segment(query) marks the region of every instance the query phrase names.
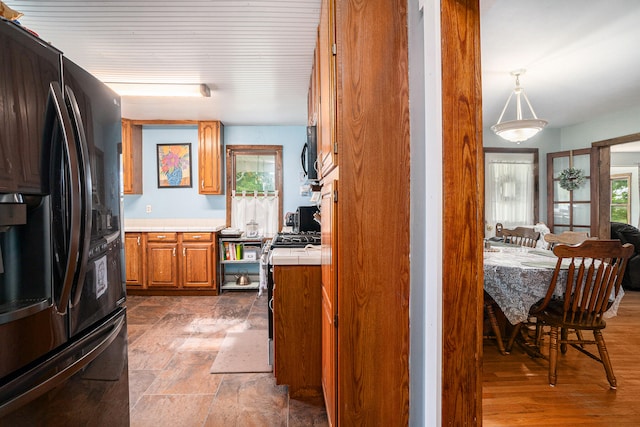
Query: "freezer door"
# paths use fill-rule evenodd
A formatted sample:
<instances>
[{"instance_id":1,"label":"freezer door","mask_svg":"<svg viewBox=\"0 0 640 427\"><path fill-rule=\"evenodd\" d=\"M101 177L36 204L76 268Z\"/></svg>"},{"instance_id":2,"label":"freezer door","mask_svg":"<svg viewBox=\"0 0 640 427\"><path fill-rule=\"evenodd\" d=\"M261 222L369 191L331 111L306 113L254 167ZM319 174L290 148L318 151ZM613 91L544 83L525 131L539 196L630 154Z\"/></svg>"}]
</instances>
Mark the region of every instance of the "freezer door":
<instances>
[{"instance_id":1,"label":"freezer door","mask_svg":"<svg viewBox=\"0 0 640 427\"><path fill-rule=\"evenodd\" d=\"M129 408L126 311L122 309L71 344L39 365L10 382L0 387L0 425L18 427L25 426L103 426L116 427L129 425Z\"/></svg>"}]
</instances>

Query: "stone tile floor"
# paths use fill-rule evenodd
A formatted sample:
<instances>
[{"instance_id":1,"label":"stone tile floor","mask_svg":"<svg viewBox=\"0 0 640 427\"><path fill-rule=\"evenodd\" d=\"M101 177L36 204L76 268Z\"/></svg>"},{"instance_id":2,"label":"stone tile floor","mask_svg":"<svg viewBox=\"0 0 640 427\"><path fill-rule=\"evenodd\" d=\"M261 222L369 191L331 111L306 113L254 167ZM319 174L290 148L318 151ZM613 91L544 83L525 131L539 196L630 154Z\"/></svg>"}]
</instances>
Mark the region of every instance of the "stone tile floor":
<instances>
[{"instance_id":1,"label":"stone tile floor","mask_svg":"<svg viewBox=\"0 0 640 427\"><path fill-rule=\"evenodd\" d=\"M276 385L273 373L247 374L211 374L209 370L228 331L267 328L267 297L253 292L225 292L219 296L128 296L128 310L130 406L131 427L194 426L240 426L244 427L281 426L328 426L322 397L299 400L289 399L286 385Z\"/></svg>"}]
</instances>

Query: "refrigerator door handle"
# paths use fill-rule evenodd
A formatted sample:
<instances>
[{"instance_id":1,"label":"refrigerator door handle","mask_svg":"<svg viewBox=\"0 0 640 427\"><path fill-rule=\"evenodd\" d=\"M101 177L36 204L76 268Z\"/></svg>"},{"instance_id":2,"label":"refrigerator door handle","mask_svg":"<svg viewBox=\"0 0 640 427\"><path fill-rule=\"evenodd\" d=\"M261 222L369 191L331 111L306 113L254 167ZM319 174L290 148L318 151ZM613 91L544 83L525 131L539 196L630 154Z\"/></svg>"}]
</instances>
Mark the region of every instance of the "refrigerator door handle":
<instances>
[{"instance_id":1,"label":"refrigerator door handle","mask_svg":"<svg viewBox=\"0 0 640 427\"><path fill-rule=\"evenodd\" d=\"M79 142L78 149L80 172L80 183L82 190L80 200L80 206L82 222L81 250L79 254L80 261L76 278L76 287L75 294L73 298L74 304L77 304L80 298L85 281L86 268L89 257L89 250L91 238L92 222L91 208L92 206L92 177L89 159L88 146L80 111L75 95L69 86L65 86L65 91L67 104L72 115L72 122L75 126L76 134Z\"/></svg>"},{"instance_id":2,"label":"refrigerator door handle","mask_svg":"<svg viewBox=\"0 0 640 427\"><path fill-rule=\"evenodd\" d=\"M69 243L67 253L66 268L59 302L53 302L57 312L61 315L66 314L76 271L78 264L78 255L81 237L81 212L79 206L81 195L81 184L77 146L71 120L65 106L61 88L58 82L50 82L49 99L47 110L47 123L53 123L53 113L57 116L64 145L67 163L69 167L70 181L70 194L71 208L69 224Z\"/></svg>"},{"instance_id":3,"label":"refrigerator door handle","mask_svg":"<svg viewBox=\"0 0 640 427\"><path fill-rule=\"evenodd\" d=\"M9 398L0 404L0 418L10 413L40 396L57 387L87 366L105 351L113 341L117 338L125 323L126 315L122 312L113 317L105 324L70 347L62 351L37 368L41 373L52 372L57 372L45 380L37 382L37 385L29 384L29 379L21 381L22 377L18 377L13 383L9 383L0 390L0 396ZM14 387L20 390L11 391ZM70 358L74 361L69 363ZM26 373L23 377L30 374Z\"/></svg>"}]
</instances>

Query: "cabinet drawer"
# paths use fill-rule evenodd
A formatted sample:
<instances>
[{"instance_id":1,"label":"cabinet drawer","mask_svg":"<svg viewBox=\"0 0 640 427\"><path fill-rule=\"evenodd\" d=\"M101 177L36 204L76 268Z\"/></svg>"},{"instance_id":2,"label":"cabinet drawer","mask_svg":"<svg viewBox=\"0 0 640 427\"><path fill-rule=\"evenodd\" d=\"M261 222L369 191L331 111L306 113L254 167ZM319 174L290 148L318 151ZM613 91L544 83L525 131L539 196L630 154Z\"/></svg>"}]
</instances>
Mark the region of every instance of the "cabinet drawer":
<instances>
[{"instance_id":1,"label":"cabinet drawer","mask_svg":"<svg viewBox=\"0 0 640 427\"><path fill-rule=\"evenodd\" d=\"M183 233L183 241L187 242L211 242L212 240L212 233L205 232L203 233Z\"/></svg>"},{"instance_id":2,"label":"cabinet drawer","mask_svg":"<svg viewBox=\"0 0 640 427\"><path fill-rule=\"evenodd\" d=\"M147 233L147 241L152 242L177 242L177 233L175 232L162 232L158 233L152 232L151 233Z\"/></svg>"}]
</instances>

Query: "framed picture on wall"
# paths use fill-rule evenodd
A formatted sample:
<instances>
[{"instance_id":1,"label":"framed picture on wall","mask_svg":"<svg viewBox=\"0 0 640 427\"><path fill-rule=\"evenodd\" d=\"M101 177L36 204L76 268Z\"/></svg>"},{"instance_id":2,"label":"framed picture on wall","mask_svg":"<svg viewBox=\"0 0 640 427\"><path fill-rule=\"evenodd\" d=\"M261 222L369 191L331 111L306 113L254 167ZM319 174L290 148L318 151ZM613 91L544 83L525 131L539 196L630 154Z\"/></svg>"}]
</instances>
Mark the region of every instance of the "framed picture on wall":
<instances>
[{"instance_id":1,"label":"framed picture on wall","mask_svg":"<svg viewBox=\"0 0 640 427\"><path fill-rule=\"evenodd\" d=\"M183 144L157 144L158 188L188 188L192 187L191 162L191 143L185 143Z\"/></svg>"}]
</instances>

